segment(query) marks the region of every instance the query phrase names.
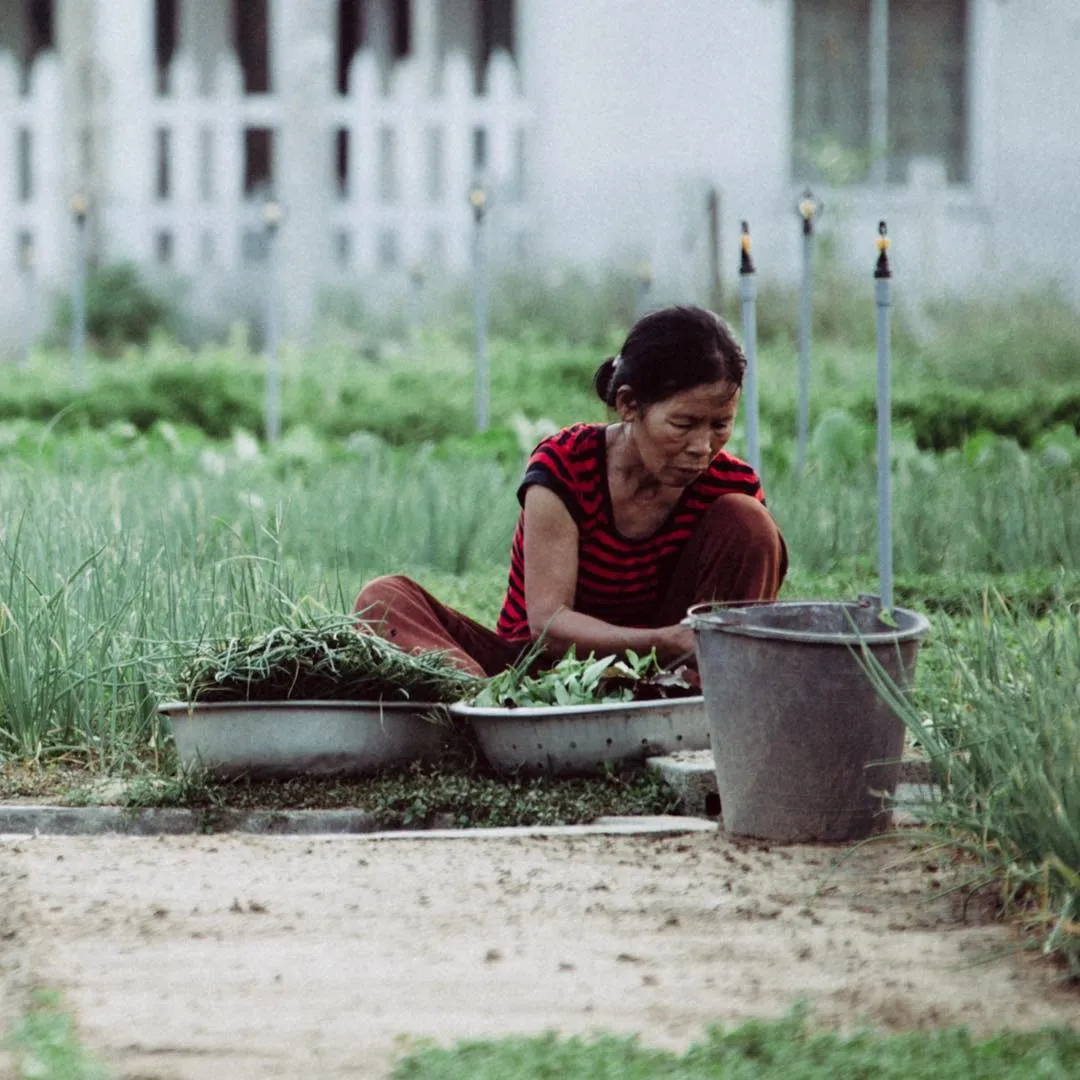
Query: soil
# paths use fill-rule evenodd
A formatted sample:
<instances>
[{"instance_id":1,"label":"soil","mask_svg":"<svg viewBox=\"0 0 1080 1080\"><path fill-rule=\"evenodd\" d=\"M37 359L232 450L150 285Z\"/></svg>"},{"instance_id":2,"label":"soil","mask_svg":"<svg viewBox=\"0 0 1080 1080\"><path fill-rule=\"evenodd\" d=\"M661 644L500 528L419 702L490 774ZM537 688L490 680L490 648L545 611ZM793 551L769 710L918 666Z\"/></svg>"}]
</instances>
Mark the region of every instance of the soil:
<instances>
[{"instance_id":1,"label":"soil","mask_svg":"<svg viewBox=\"0 0 1080 1080\"><path fill-rule=\"evenodd\" d=\"M1016 935L979 902L962 912L954 898L939 895L948 879L936 856L893 837L856 848L747 846L716 833L674 837L574 837L447 840L338 837L3 838L0 842L0 1000L8 1020L23 1007L32 984L59 989L77 1017L80 1037L120 1078L150 1078L385 1077L396 1058L418 1037L441 1041L542 1031L639 1033L646 1043L682 1050L710 1024L784 1015L800 997L811 1001L817 1023L847 1027L863 1023L894 1030L966 1024L976 1031L1080 1022L1080 992L1061 985L1052 966L1016 948Z\"/></svg>"}]
</instances>

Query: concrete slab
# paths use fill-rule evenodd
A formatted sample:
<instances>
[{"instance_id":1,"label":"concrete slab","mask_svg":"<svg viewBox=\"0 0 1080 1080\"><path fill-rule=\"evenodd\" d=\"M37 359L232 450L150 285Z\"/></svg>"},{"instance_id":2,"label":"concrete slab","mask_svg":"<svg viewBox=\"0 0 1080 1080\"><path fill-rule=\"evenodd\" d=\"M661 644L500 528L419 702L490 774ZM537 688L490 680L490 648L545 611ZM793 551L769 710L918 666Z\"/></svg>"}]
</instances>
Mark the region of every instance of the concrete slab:
<instances>
[{"instance_id":1,"label":"concrete slab","mask_svg":"<svg viewBox=\"0 0 1080 1080\"><path fill-rule=\"evenodd\" d=\"M469 839L563 837L609 835L670 835L718 831L718 822L695 817L681 816L652 816L648 817L605 817L588 824L560 826L548 826L390 831L368 834L364 840L394 840Z\"/></svg>"},{"instance_id":2,"label":"concrete slab","mask_svg":"<svg viewBox=\"0 0 1080 1080\"><path fill-rule=\"evenodd\" d=\"M682 751L670 755L647 758L646 766L658 772L679 795L686 812L691 815L719 820L722 808L718 790L712 750ZM934 797L938 789L930 780L926 768L914 769L909 766L925 763L905 763L901 774L905 781L898 784L895 796L897 805L893 815L895 825L902 826L917 824L918 820L910 808Z\"/></svg>"},{"instance_id":3,"label":"concrete slab","mask_svg":"<svg viewBox=\"0 0 1080 1080\"><path fill-rule=\"evenodd\" d=\"M664 780L677 792L687 813L695 816L716 818L720 813L720 802L712 752L708 750L695 751L681 751L670 755L647 758L646 766L660 773Z\"/></svg>"},{"instance_id":4,"label":"concrete slab","mask_svg":"<svg viewBox=\"0 0 1080 1080\"><path fill-rule=\"evenodd\" d=\"M361 811L338 810L250 811L167 808L131 809L112 807L0 806L0 837L21 838L28 836L89 836L113 834L143 836L204 834L229 832L268 835L363 837L373 839L471 839L554 836L670 834L717 830L716 822L686 816L606 817L586 825L410 830L380 830L375 816Z\"/></svg>"},{"instance_id":5,"label":"concrete slab","mask_svg":"<svg viewBox=\"0 0 1080 1080\"><path fill-rule=\"evenodd\" d=\"M99 806L79 807L42 806L9 806L0 806L0 834L39 835L175 835L229 831L262 834L372 833L380 827L374 815L361 811L339 810L247 811L220 809L195 810L180 808L130 808Z\"/></svg>"}]
</instances>

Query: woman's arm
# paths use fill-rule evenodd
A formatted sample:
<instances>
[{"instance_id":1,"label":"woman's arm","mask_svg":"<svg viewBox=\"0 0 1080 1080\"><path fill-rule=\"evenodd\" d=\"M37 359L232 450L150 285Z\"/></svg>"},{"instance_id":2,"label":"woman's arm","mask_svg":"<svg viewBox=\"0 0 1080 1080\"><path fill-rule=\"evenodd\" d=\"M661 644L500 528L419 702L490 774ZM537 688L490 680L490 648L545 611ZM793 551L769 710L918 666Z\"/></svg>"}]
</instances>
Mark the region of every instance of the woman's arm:
<instances>
[{"instance_id":1,"label":"woman's arm","mask_svg":"<svg viewBox=\"0 0 1080 1080\"><path fill-rule=\"evenodd\" d=\"M660 661L668 661L692 651L694 647L692 631L678 625L658 628L634 628L618 626L573 610L578 570L578 528L560 497L549 488L534 484L526 490L524 510L524 585L530 632L534 640L546 631L546 638L559 650L576 644L579 654L621 652L629 649L645 654L655 647Z\"/></svg>"}]
</instances>

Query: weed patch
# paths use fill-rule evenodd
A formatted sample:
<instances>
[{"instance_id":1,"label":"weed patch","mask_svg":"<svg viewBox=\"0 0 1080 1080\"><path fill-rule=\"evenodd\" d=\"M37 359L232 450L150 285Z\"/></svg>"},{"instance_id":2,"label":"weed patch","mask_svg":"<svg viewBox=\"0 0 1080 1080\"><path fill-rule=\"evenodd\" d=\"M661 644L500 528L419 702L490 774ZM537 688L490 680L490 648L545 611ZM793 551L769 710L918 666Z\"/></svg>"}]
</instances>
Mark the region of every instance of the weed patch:
<instances>
[{"instance_id":1,"label":"weed patch","mask_svg":"<svg viewBox=\"0 0 1080 1080\"><path fill-rule=\"evenodd\" d=\"M6 1041L19 1063L21 1077L48 1080L108 1080L108 1074L79 1043L73 1019L55 992L39 990L33 994L30 1008L10 1032Z\"/></svg>"},{"instance_id":2,"label":"weed patch","mask_svg":"<svg viewBox=\"0 0 1080 1080\"><path fill-rule=\"evenodd\" d=\"M801 1008L779 1021L754 1021L729 1029L714 1026L705 1038L682 1055L643 1046L637 1039L611 1036L561 1038L556 1035L463 1043L452 1049L421 1048L397 1063L392 1080L536 1080L557 1077L561 1080L707 1080L721 1077L736 1080L832 1080L837 1077L883 1080L911 1080L915 1077L978 1077L987 1080L1023 1080L1034 1075L1054 1080L1066 1080L1080 1070L1080 1034L1066 1029L1047 1029L1034 1033L1004 1032L979 1040L962 1028L891 1035L867 1030L848 1035L810 1029L806 1010Z\"/></svg>"},{"instance_id":3,"label":"weed patch","mask_svg":"<svg viewBox=\"0 0 1080 1080\"><path fill-rule=\"evenodd\" d=\"M1006 910L1026 929L1030 944L1063 963L1072 977L1080 977L1080 761L1080 701L1075 674L1080 670L1080 626L1073 612L1059 612L1038 623L1022 618L997 600L988 600L983 611L954 621L939 621L932 677L913 696L900 692L870 655L865 663L871 676L932 763L941 794L915 810L944 840L973 856L975 868L965 885L969 890L994 889Z\"/></svg>"}]
</instances>

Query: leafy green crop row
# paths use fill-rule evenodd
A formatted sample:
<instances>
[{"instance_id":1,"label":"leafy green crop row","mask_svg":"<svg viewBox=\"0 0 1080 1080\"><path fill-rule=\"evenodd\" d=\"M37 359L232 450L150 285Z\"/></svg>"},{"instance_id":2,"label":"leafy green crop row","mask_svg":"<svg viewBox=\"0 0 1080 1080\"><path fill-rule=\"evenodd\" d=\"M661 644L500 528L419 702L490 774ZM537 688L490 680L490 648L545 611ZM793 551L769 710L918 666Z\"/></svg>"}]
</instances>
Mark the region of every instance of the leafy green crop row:
<instances>
[{"instance_id":1,"label":"leafy green crop row","mask_svg":"<svg viewBox=\"0 0 1080 1080\"><path fill-rule=\"evenodd\" d=\"M263 425L263 363L241 343L192 355L164 342L115 362L93 364L89 389L76 389L63 358L51 354L28 372L14 372L0 389L0 419L32 419L67 429L84 425L99 429L123 421L147 431L160 421L196 426L213 438L227 438L236 427L259 433ZM325 438L367 431L397 446L473 436L473 377L471 353L444 339L429 338L410 351L381 360L364 359L345 350L286 355L282 406L285 427L305 426ZM976 432L987 431L1032 447L1043 433L1065 426L1080 434L1080 381L991 390L924 379L900 371L894 396L894 420L908 427L917 446L938 451L959 445ZM602 419L606 411L591 390L591 375L603 357L603 349L499 340L492 343L492 450L503 453L513 442L514 417L549 418L553 424ZM844 409L871 427L874 422L873 353L854 351L818 357L810 410L814 424L833 409ZM761 413L777 445L793 443L795 428L794 363L787 351L778 349L761 355Z\"/></svg>"}]
</instances>

